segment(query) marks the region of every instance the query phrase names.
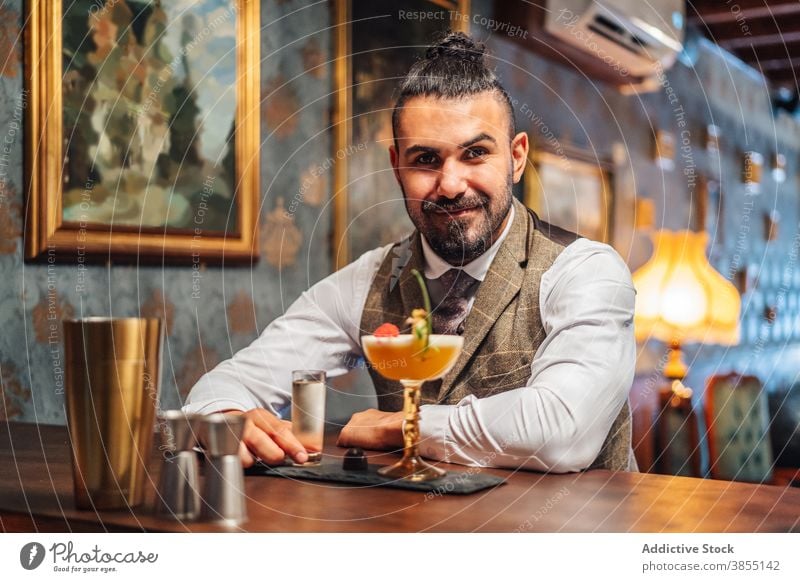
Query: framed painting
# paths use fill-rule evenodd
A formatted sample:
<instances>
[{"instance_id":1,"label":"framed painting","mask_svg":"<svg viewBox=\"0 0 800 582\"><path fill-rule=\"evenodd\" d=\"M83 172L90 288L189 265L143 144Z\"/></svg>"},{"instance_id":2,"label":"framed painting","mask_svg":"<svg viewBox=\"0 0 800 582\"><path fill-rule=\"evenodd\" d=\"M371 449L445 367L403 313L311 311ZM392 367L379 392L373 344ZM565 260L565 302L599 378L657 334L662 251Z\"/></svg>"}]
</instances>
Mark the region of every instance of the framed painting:
<instances>
[{"instance_id":1,"label":"framed painting","mask_svg":"<svg viewBox=\"0 0 800 582\"><path fill-rule=\"evenodd\" d=\"M32 0L27 3L25 57L28 98L26 133L27 217L26 224L26 259L36 259L52 253L66 258L141 261L250 261L257 258L257 210L259 183L259 3L251 0L201 0L192 3L149 0Z\"/></svg>"},{"instance_id":2,"label":"framed painting","mask_svg":"<svg viewBox=\"0 0 800 582\"><path fill-rule=\"evenodd\" d=\"M711 179L700 175L696 189L692 192L693 198L691 228L695 231L708 233L711 246L723 246L725 237L724 220L724 200L719 180Z\"/></svg>"},{"instance_id":3,"label":"framed painting","mask_svg":"<svg viewBox=\"0 0 800 582\"><path fill-rule=\"evenodd\" d=\"M413 63L424 55L426 49L439 32L447 29L469 31L469 0L407 0L401 3L391 0L335 0L335 90L333 174L333 264L338 269L367 251L399 239L413 228L405 209L402 194L393 176L388 150L393 138L391 117L397 86Z\"/></svg>"},{"instance_id":4,"label":"framed painting","mask_svg":"<svg viewBox=\"0 0 800 582\"><path fill-rule=\"evenodd\" d=\"M542 220L594 240L610 244L613 239L613 195L611 185L611 164L597 159L583 152L570 150L557 153L533 149L530 155L523 179L523 202L537 213Z\"/></svg>"}]
</instances>

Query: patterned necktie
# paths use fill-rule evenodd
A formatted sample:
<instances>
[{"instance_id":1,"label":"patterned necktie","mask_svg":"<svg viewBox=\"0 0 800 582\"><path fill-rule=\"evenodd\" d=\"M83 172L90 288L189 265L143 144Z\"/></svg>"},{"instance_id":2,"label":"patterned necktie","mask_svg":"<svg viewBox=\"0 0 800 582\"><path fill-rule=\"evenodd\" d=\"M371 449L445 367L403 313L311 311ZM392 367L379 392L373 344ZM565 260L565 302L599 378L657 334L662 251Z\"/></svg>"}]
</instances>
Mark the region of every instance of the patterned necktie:
<instances>
[{"instance_id":1,"label":"patterned necktie","mask_svg":"<svg viewBox=\"0 0 800 582\"><path fill-rule=\"evenodd\" d=\"M433 330L435 334L463 335L464 323L467 315L469 300L468 295L472 287L479 282L461 269L450 269L441 276L439 280L445 295L441 302L434 307L432 315Z\"/></svg>"}]
</instances>

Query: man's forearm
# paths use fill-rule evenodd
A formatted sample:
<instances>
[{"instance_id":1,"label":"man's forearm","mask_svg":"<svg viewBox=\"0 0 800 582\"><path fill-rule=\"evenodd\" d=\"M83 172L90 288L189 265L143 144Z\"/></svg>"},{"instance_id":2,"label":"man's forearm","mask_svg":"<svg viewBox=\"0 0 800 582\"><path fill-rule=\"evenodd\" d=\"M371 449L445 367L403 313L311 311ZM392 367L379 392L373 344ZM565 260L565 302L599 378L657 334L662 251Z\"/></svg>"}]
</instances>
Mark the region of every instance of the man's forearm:
<instances>
[{"instance_id":1,"label":"man's forearm","mask_svg":"<svg viewBox=\"0 0 800 582\"><path fill-rule=\"evenodd\" d=\"M205 413L212 412L222 407L245 410L261 407L277 415L291 400L291 371L298 369L323 369L331 377L345 373L357 361L360 350L358 343L360 314L371 279L389 248L388 246L366 253L359 259L316 284L298 298L283 315L274 320L252 344L204 375L190 393L184 410ZM361 306L354 310L352 305Z\"/></svg>"},{"instance_id":2,"label":"man's forearm","mask_svg":"<svg viewBox=\"0 0 800 582\"><path fill-rule=\"evenodd\" d=\"M467 397L457 405L428 405L421 408L421 453L426 457L465 465L525 469L556 472L580 471L588 467L598 454L613 419L625 400L609 399L589 418L568 408L552 391L525 387L482 399Z\"/></svg>"}]
</instances>

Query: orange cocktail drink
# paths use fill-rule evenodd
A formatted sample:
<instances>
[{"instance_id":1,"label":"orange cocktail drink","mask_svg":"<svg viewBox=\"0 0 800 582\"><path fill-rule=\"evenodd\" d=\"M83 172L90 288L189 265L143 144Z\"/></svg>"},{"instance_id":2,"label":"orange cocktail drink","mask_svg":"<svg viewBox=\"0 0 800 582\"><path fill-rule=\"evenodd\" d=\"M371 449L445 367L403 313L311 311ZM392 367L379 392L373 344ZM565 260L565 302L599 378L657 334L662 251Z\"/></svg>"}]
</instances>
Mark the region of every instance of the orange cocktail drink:
<instances>
[{"instance_id":1,"label":"orange cocktail drink","mask_svg":"<svg viewBox=\"0 0 800 582\"><path fill-rule=\"evenodd\" d=\"M462 336L429 334L422 337L412 334L387 336L375 335L361 336L365 356L373 368L386 379L399 381L404 389L404 416L403 429L404 447L403 458L396 464L378 469L381 475L414 481L423 481L444 476L444 471L423 461L418 452L419 430L419 414L421 387L425 381L438 379L448 373L458 358L463 347Z\"/></svg>"},{"instance_id":2,"label":"orange cocktail drink","mask_svg":"<svg viewBox=\"0 0 800 582\"><path fill-rule=\"evenodd\" d=\"M394 337L365 336L361 339L365 355L373 368L384 377L391 380L412 380L423 381L441 378L452 368L460 353L463 345L463 337L448 335L430 335L427 350L423 341L410 334L404 334Z\"/></svg>"}]
</instances>

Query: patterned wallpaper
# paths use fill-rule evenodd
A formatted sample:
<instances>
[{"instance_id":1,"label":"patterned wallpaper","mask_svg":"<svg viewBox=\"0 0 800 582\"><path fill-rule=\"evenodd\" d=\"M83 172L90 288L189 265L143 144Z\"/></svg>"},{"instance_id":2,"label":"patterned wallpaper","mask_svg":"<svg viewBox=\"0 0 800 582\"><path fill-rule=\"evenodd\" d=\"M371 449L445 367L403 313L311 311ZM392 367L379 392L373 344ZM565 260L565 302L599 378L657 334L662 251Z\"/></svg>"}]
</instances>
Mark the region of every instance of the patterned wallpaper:
<instances>
[{"instance_id":1,"label":"patterned wallpaper","mask_svg":"<svg viewBox=\"0 0 800 582\"><path fill-rule=\"evenodd\" d=\"M21 97L22 89L21 0L10 0L0 5L0 141L6 140L10 147L7 161L0 161L0 375L3 390L0 417L60 424L65 421L60 336L51 336L49 322L69 316L108 315L118 316L149 315L165 317L167 325L161 401L161 408L179 407L183 395L204 372L245 345L307 287L331 271L328 248L329 220L320 219L329 190L330 175L322 174L308 184L295 211L286 213L287 204L296 197L301 177L328 156L331 68L328 61L331 42L330 13L326 3L301 0L262 0L261 71L262 82L261 183L261 261L254 267L202 267L199 298L192 299L193 269L185 267L93 265L82 275L71 265L25 264L22 259L23 201ZM79 276L85 276L85 290L76 290Z\"/></svg>"}]
</instances>

